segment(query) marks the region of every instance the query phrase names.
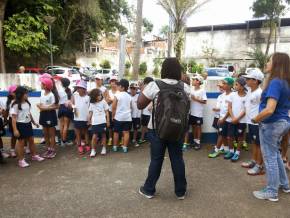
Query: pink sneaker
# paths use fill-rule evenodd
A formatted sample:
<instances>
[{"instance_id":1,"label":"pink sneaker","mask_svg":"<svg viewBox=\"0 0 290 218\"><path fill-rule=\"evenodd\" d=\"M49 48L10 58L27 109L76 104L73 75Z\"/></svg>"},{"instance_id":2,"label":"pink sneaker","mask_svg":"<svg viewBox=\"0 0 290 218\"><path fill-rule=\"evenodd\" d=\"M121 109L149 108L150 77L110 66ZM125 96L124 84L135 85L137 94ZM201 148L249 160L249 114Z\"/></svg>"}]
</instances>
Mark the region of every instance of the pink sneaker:
<instances>
[{"instance_id":1,"label":"pink sneaker","mask_svg":"<svg viewBox=\"0 0 290 218\"><path fill-rule=\"evenodd\" d=\"M85 145L85 148L86 152L90 152L91 151L91 147L87 145L86 147Z\"/></svg>"},{"instance_id":2,"label":"pink sneaker","mask_svg":"<svg viewBox=\"0 0 290 218\"><path fill-rule=\"evenodd\" d=\"M78 150L80 155L84 154L84 147L82 146L78 146Z\"/></svg>"},{"instance_id":3,"label":"pink sneaker","mask_svg":"<svg viewBox=\"0 0 290 218\"><path fill-rule=\"evenodd\" d=\"M50 159L57 157L56 156L56 152L54 151L50 151L50 153L49 153L47 158Z\"/></svg>"},{"instance_id":4,"label":"pink sneaker","mask_svg":"<svg viewBox=\"0 0 290 218\"><path fill-rule=\"evenodd\" d=\"M33 157L32 155L32 160L35 161L41 162L45 160L45 159L41 157L38 155L34 155Z\"/></svg>"},{"instance_id":5,"label":"pink sneaker","mask_svg":"<svg viewBox=\"0 0 290 218\"><path fill-rule=\"evenodd\" d=\"M15 150L12 150L11 148L10 155L12 158L16 158L17 156Z\"/></svg>"},{"instance_id":6,"label":"pink sneaker","mask_svg":"<svg viewBox=\"0 0 290 218\"><path fill-rule=\"evenodd\" d=\"M18 163L19 167L24 168L31 166L25 161L25 159L22 160L19 160Z\"/></svg>"},{"instance_id":7,"label":"pink sneaker","mask_svg":"<svg viewBox=\"0 0 290 218\"><path fill-rule=\"evenodd\" d=\"M51 152L50 150L46 150L42 155L43 158L48 158Z\"/></svg>"},{"instance_id":8,"label":"pink sneaker","mask_svg":"<svg viewBox=\"0 0 290 218\"><path fill-rule=\"evenodd\" d=\"M2 155L4 159L5 157L5 159L10 157L10 154L7 153L2 151Z\"/></svg>"}]
</instances>

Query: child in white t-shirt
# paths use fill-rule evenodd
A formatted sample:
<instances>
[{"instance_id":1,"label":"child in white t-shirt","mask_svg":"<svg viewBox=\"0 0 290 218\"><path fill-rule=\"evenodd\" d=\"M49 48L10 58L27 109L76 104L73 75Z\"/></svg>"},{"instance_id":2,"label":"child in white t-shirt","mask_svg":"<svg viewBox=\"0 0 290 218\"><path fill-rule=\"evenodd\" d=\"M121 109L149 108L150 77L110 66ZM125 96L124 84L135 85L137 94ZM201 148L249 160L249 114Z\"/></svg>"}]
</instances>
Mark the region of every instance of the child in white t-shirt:
<instances>
[{"instance_id":1,"label":"child in white t-shirt","mask_svg":"<svg viewBox=\"0 0 290 218\"><path fill-rule=\"evenodd\" d=\"M191 91L191 107L190 114L189 123L192 127L194 142L194 149L198 151L201 147L200 138L201 140L201 127L203 123L203 115L204 107L207 101L206 91L199 86L201 86L203 82L203 78L199 75L196 76L192 78L192 83L193 87Z\"/></svg>"},{"instance_id":2,"label":"child in white t-shirt","mask_svg":"<svg viewBox=\"0 0 290 218\"><path fill-rule=\"evenodd\" d=\"M246 83L245 79L241 77L236 80L234 86L235 92L232 93L229 99L228 109L231 120L230 123L230 130L228 134L228 142L231 148L233 144L234 139L237 139L237 147L235 152L230 152L230 154L226 156L225 155L225 159L231 159L232 163L238 161L240 157L241 143L243 143L245 130L246 130L246 119L245 114L246 110L245 106L246 100L246 89L245 87Z\"/></svg>"},{"instance_id":3,"label":"child in white t-shirt","mask_svg":"<svg viewBox=\"0 0 290 218\"><path fill-rule=\"evenodd\" d=\"M5 153L4 152L2 137L3 136L5 135L4 120L4 116L3 116L5 112L5 105L0 99L0 163L4 163L3 157L4 158L5 156L5 158L9 157L9 155Z\"/></svg>"},{"instance_id":4,"label":"child in white t-shirt","mask_svg":"<svg viewBox=\"0 0 290 218\"><path fill-rule=\"evenodd\" d=\"M109 107L107 103L103 98L101 90L97 89L93 89L90 93L89 119L88 124L93 126L92 127L92 134L93 134L91 146L92 146L90 157L95 157L96 155L96 145L100 142L101 142L102 148L101 155L106 155L106 128L110 126L109 117Z\"/></svg>"},{"instance_id":5,"label":"child in white t-shirt","mask_svg":"<svg viewBox=\"0 0 290 218\"><path fill-rule=\"evenodd\" d=\"M24 152L24 147L26 142L28 143L32 156L32 160L40 162L45 159L41 157L36 153L36 147L34 141L32 124L38 127L38 124L36 124L31 114L31 105L28 99L28 90L25 88L20 86L15 90L16 98L11 107L12 123L14 136L18 139L17 152L17 156L19 160L18 163L19 167L24 168L30 165L25 161Z\"/></svg>"},{"instance_id":6,"label":"child in white t-shirt","mask_svg":"<svg viewBox=\"0 0 290 218\"><path fill-rule=\"evenodd\" d=\"M220 108L223 101L224 96L224 90L222 89L222 85L220 82L218 85L219 90L221 93L218 97L217 99L215 108L213 108L214 116L214 120L212 126L214 128L217 130L218 137L216 145L213 150L208 156L210 158L215 158L217 157L224 152L222 144L223 144L222 136L218 126L218 121L220 117Z\"/></svg>"},{"instance_id":7,"label":"child in white t-shirt","mask_svg":"<svg viewBox=\"0 0 290 218\"><path fill-rule=\"evenodd\" d=\"M249 140L253 143L252 152L252 160L248 161L242 163L242 167L250 169L246 172L250 175L261 175L265 173L263 166L263 160L260 145L259 129L259 125L252 122L252 119L256 117L259 113L259 108L262 92L260 85L264 78L263 72L254 70L249 72L249 74L245 75L247 85L249 89L246 100L246 117L248 125L249 134Z\"/></svg>"},{"instance_id":8,"label":"child in white t-shirt","mask_svg":"<svg viewBox=\"0 0 290 218\"><path fill-rule=\"evenodd\" d=\"M139 95L137 92L138 88L138 86L136 83L132 83L131 85L130 83L130 92L132 100L132 119L133 133L133 137L132 142L137 148L139 145L137 142L138 131L139 131L141 124L141 109L140 111L137 107L137 102Z\"/></svg>"},{"instance_id":9,"label":"child in white t-shirt","mask_svg":"<svg viewBox=\"0 0 290 218\"><path fill-rule=\"evenodd\" d=\"M151 102L147 107L142 110L141 117L141 137L139 141L138 140L138 145L142 144L146 142L145 138L146 134L148 131L148 125L150 121L150 119L152 115L153 103ZM154 81L153 78L149 77L145 77L143 81L142 89L146 89L145 88L150 82Z\"/></svg>"},{"instance_id":10,"label":"child in white t-shirt","mask_svg":"<svg viewBox=\"0 0 290 218\"><path fill-rule=\"evenodd\" d=\"M119 133L122 132L123 134L123 144L122 148L124 153L128 153L128 148L130 137L130 133L132 122L131 109L132 111L131 96L127 93L128 87L129 89L129 84L128 80L124 79L121 79L119 83L120 93L117 94L114 99L112 106L112 114L114 122L114 130L113 147L113 151L117 153L118 149Z\"/></svg>"},{"instance_id":11,"label":"child in white t-shirt","mask_svg":"<svg viewBox=\"0 0 290 218\"><path fill-rule=\"evenodd\" d=\"M118 88L118 78L116 76L112 76L110 79L110 84L111 88L108 92L108 98L106 100L109 106L110 125L109 130L109 139L107 144L108 146L112 146L113 130L113 125L114 127L112 116L112 104L116 94L119 93Z\"/></svg>"},{"instance_id":12,"label":"child in white t-shirt","mask_svg":"<svg viewBox=\"0 0 290 218\"><path fill-rule=\"evenodd\" d=\"M78 81L75 87L77 91L72 97L72 107L74 111L74 125L76 138L76 142L78 147L78 151L80 155L84 154L86 152L90 152L89 140L88 127L88 121L89 109L90 99L88 95L87 94L87 85L85 81ZM82 136L86 137L85 138L85 145L82 145Z\"/></svg>"}]
</instances>

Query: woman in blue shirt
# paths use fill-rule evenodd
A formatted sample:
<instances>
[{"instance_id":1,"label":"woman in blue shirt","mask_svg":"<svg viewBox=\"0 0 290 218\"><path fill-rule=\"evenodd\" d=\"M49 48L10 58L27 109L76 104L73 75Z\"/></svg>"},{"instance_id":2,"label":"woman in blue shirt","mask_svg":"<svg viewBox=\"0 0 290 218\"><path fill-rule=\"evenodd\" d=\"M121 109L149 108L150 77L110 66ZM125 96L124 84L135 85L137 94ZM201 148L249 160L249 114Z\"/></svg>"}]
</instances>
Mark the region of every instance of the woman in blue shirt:
<instances>
[{"instance_id":1,"label":"woman in blue shirt","mask_svg":"<svg viewBox=\"0 0 290 218\"><path fill-rule=\"evenodd\" d=\"M290 91L289 87L290 81L290 60L288 55L284 53L275 53L268 62L266 68L266 72L268 76L264 85L264 89L261 97L260 112L252 121L254 123L260 123L259 131L261 142L261 148L266 169L267 185L263 190L253 192L254 196L259 199L263 199L273 201L278 201L278 191L280 187L284 193L290 193L289 182L283 163L279 149L282 137L290 130L290 122L288 114L290 107L289 99L290 97Z\"/></svg>"}]
</instances>

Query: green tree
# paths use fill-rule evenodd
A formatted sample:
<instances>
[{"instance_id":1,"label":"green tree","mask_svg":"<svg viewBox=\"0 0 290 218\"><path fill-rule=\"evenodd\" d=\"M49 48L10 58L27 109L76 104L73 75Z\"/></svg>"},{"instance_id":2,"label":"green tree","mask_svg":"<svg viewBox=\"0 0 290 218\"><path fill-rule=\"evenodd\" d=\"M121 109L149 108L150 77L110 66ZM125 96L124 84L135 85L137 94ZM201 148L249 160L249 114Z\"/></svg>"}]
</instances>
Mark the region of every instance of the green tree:
<instances>
[{"instance_id":1,"label":"green tree","mask_svg":"<svg viewBox=\"0 0 290 218\"><path fill-rule=\"evenodd\" d=\"M146 74L147 70L147 66L146 62L142 62L139 67L139 73L142 75Z\"/></svg>"},{"instance_id":2,"label":"green tree","mask_svg":"<svg viewBox=\"0 0 290 218\"><path fill-rule=\"evenodd\" d=\"M266 42L267 44L265 52L265 56L268 56L269 50L271 43L271 39L276 28L277 24L279 18L285 14L287 8L287 4L289 4L290 0L255 0L253 4L251 9L253 10L255 19L256 18L260 18L262 17L267 19L267 21L265 24L269 29L269 34Z\"/></svg>"},{"instance_id":3,"label":"green tree","mask_svg":"<svg viewBox=\"0 0 290 218\"><path fill-rule=\"evenodd\" d=\"M246 53L250 58L254 59L254 64L263 71L265 67L265 66L268 61L270 57L264 53L260 47L254 48L252 52L248 52Z\"/></svg>"},{"instance_id":4,"label":"green tree","mask_svg":"<svg viewBox=\"0 0 290 218\"><path fill-rule=\"evenodd\" d=\"M153 30L154 25L152 24L153 23L146 18L143 18L143 31L142 31L144 35L152 32Z\"/></svg>"},{"instance_id":5,"label":"green tree","mask_svg":"<svg viewBox=\"0 0 290 218\"><path fill-rule=\"evenodd\" d=\"M100 67L104 69L111 69L111 65L109 61L108 60L104 60L100 63Z\"/></svg>"},{"instance_id":6,"label":"green tree","mask_svg":"<svg viewBox=\"0 0 290 218\"><path fill-rule=\"evenodd\" d=\"M164 25L164 27L163 25L159 31L159 35L164 38L168 38L168 35L170 30L168 25Z\"/></svg>"},{"instance_id":7,"label":"green tree","mask_svg":"<svg viewBox=\"0 0 290 218\"><path fill-rule=\"evenodd\" d=\"M182 49L184 45L185 36L186 24L187 19L201 7L201 6L210 1L211 0L204 0L199 3L195 0L158 0L158 4L162 6L167 13L168 13L173 25L173 36L174 48L176 56L181 61Z\"/></svg>"},{"instance_id":8,"label":"green tree","mask_svg":"<svg viewBox=\"0 0 290 218\"><path fill-rule=\"evenodd\" d=\"M5 13L6 3L7 5L7 0L3 0L1 1L0 2L0 73L6 73L5 59L4 55L4 51L3 34L3 29Z\"/></svg>"}]
</instances>

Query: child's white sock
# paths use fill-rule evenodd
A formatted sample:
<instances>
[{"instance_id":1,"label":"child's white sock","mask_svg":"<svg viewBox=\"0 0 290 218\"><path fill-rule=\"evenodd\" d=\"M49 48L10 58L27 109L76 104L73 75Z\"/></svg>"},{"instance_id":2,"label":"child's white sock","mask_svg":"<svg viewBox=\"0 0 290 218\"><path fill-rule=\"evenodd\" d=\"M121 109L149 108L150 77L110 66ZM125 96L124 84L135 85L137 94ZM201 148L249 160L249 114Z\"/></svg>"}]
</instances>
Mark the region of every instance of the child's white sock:
<instances>
[{"instance_id":1,"label":"child's white sock","mask_svg":"<svg viewBox=\"0 0 290 218\"><path fill-rule=\"evenodd\" d=\"M194 139L194 142L198 144L200 144L200 139Z\"/></svg>"},{"instance_id":2,"label":"child's white sock","mask_svg":"<svg viewBox=\"0 0 290 218\"><path fill-rule=\"evenodd\" d=\"M224 146L224 149L226 152L229 151L229 146Z\"/></svg>"},{"instance_id":3,"label":"child's white sock","mask_svg":"<svg viewBox=\"0 0 290 218\"><path fill-rule=\"evenodd\" d=\"M240 151L238 149L237 151L236 149L235 154L240 155Z\"/></svg>"},{"instance_id":4,"label":"child's white sock","mask_svg":"<svg viewBox=\"0 0 290 218\"><path fill-rule=\"evenodd\" d=\"M216 152L220 151L219 150L216 145L214 151L215 149L215 153Z\"/></svg>"},{"instance_id":5,"label":"child's white sock","mask_svg":"<svg viewBox=\"0 0 290 218\"><path fill-rule=\"evenodd\" d=\"M234 149L230 149L230 152L233 153L236 151Z\"/></svg>"}]
</instances>

